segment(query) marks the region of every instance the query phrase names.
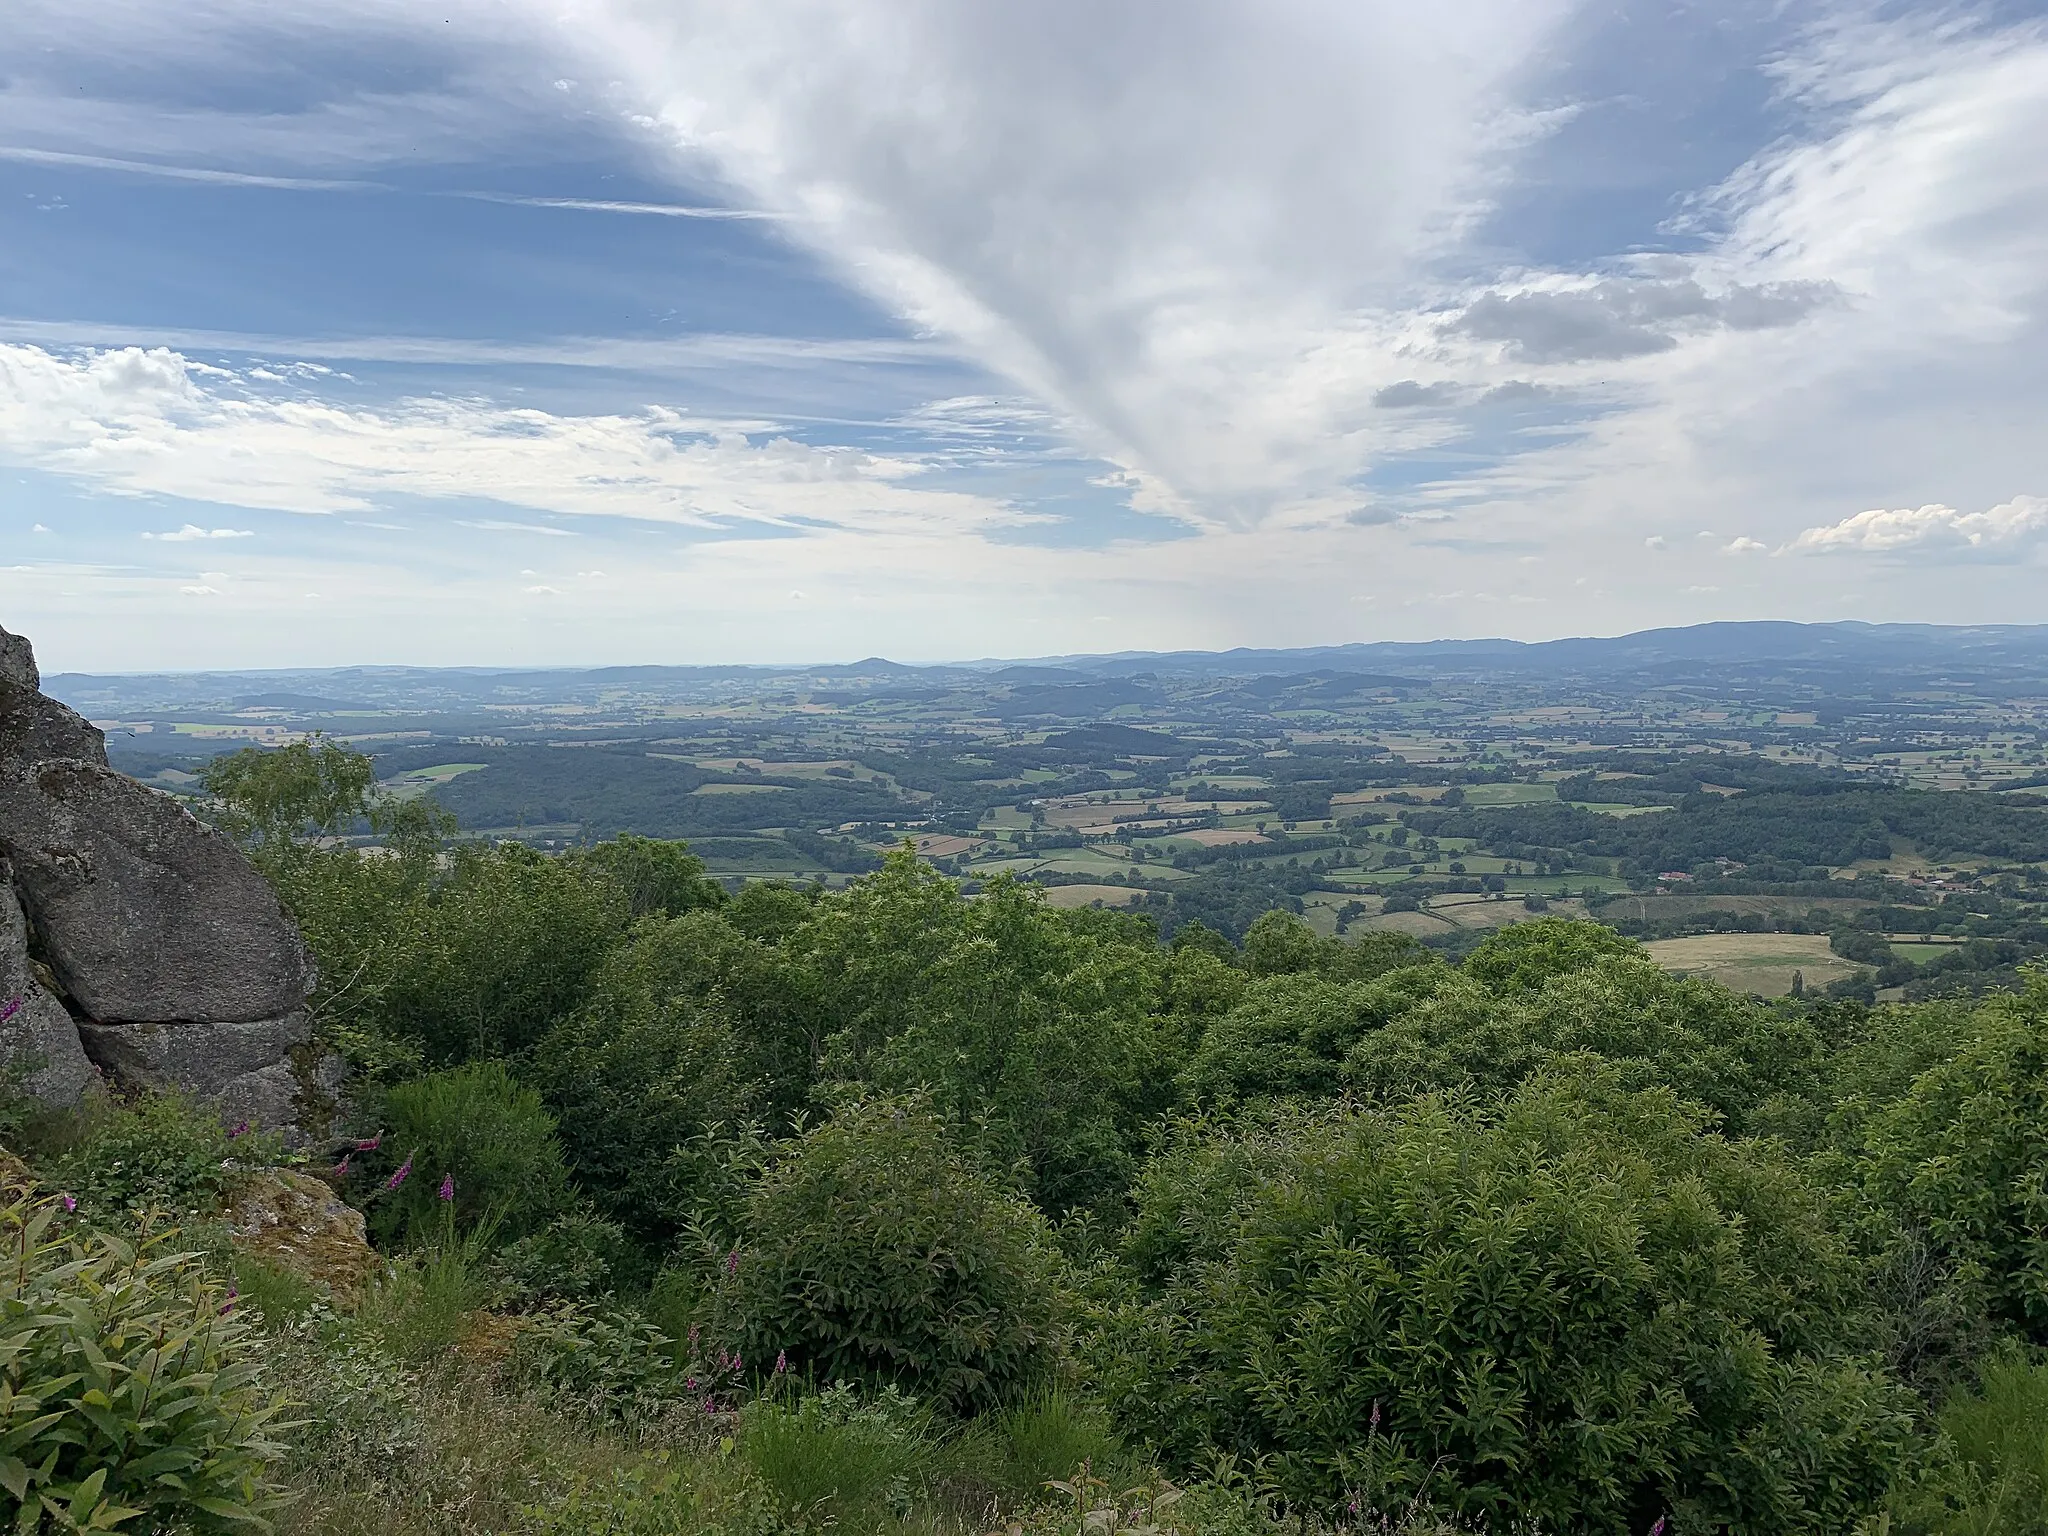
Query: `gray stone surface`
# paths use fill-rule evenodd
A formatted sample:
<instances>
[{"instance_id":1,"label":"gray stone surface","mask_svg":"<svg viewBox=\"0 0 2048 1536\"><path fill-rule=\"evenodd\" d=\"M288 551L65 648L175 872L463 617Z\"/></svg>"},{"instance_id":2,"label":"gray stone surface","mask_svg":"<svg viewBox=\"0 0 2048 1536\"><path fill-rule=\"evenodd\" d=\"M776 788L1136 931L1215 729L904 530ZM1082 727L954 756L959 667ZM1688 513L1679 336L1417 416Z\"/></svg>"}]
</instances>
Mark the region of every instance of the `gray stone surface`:
<instances>
[{"instance_id":1,"label":"gray stone surface","mask_svg":"<svg viewBox=\"0 0 2048 1536\"><path fill-rule=\"evenodd\" d=\"M39 673L31 644L26 637L13 634L0 627L0 684L9 683L32 692L40 690Z\"/></svg>"},{"instance_id":2,"label":"gray stone surface","mask_svg":"<svg viewBox=\"0 0 2048 1536\"><path fill-rule=\"evenodd\" d=\"M0 1014L0 1063L36 1061L25 1086L47 1102L72 1103L104 1074L121 1088L185 1091L213 1104L226 1119L289 1131L332 1114L339 1061L313 1050L306 1005L313 969L295 927L265 880L231 841L193 818L176 802L109 769L100 731L40 690L37 663L28 641L0 629Z\"/></svg>"},{"instance_id":3,"label":"gray stone surface","mask_svg":"<svg viewBox=\"0 0 2048 1536\"><path fill-rule=\"evenodd\" d=\"M104 734L66 706L39 693L39 673L29 641L0 629L0 761L31 762L70 757L101 764L105 763Z\"/></svg>"},{"instance_id":4,"label":"gray stone surface","mask_svg":"<svg viewBox=\"0 0 2048 1536\"><path fill-rule=\"evenodd\" d=\"M54 974L81 1012L105 1024L183 1021L248 1022L275 1018L301 1008L313 982L310 963L294 926L267 883L229 839L194 819L174 801L94 762L0 762L0 855L14 863L14 882Z\"/></svg>"},{"instance_id":5,"label":"gray stone surface","mask_svg":"<svg viewBox=\"0 0 2048 1536\"><path fill-rule=\"evenodd\" d=\"M234 1023L182 1021L119 1025L81 1023L76 1027L86 1054L120 1087L134 1089L179 1089L210 1103L229 1121L243 1120L260 1129L279 1129L298 1123L301 1094L291 1055L313 1038L310 1019L303 1011L278 1018Z\"/></svg>"},{"instance_id":6,"label":"gray stone surface","mask_svg":"<svg viewBox=\"0 0 2048 1536\"><path fill-rule=\"evenodd\" d=\"M42 985L29 959L26 921L7 879L7 866L0 862L0 1013L8 1016L0 1020L0 1088L23 1091L47 1103L68 1105L76 1102L97 1077L82 1048L78 1031L66 1007Z\"/></svg>"}]
</instances>

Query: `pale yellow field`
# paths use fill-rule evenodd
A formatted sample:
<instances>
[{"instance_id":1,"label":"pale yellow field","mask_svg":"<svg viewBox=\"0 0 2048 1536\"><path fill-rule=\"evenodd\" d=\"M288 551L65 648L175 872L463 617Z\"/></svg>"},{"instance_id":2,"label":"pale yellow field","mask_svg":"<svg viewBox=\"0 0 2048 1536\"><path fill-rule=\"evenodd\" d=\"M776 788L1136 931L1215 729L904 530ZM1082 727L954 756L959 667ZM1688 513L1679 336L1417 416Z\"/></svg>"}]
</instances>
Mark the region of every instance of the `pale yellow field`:
<instances>
[{"instance_id":1,"label":"pale yellow field","mask_svg":"<svg viewBox=\"0 0 2048 1536\"><path fill-rule=\"evenodd\" d=\"M931 858L948 858L986 846L979 840L944 834L924 834L913 838L915 850L919 855Z\"/></svg>"},{"instance_id":2,"label":"pale yellow field","mask_svg":"<svg viewBox=\"0 0 2048 1536\"><path fill-rule=\"evenodd\" d=\"M1261 842L1267 840L1264 834L1249 828L1206 828L1177 834L1176 840L1189 842L1204 846L1219 846Z\"/></svg>"},{"instance_id":3,"label":"pale yellow field","mask_svg":"<svg viewBox=\"0 0 2048 1536\"><path fill-rule=\"evenodd\" d=\"M1810 991L1863 969L1831 953L1826 936L1787 934L1714 934L1653 941L1644 947L1659 965L1676 973L1710 978L1739 992L1781 997L1790 991L1794 970L1801 972Z\"/></svg>"},{"instance_id":4,"label":"pale yellow field","mask_svg":"<svg viewBox=\"0 0 2048 1536\"><path fill-rule=\"evenodd\" d=\"M1061 908L1077 908L1090 906L1099 901L1106 907L1125 906L1141 898L1142 892L1119 886L1087 884L1072 884L1047 887L1045 900L1049 906Z\"/></svg>"}]
</instances>

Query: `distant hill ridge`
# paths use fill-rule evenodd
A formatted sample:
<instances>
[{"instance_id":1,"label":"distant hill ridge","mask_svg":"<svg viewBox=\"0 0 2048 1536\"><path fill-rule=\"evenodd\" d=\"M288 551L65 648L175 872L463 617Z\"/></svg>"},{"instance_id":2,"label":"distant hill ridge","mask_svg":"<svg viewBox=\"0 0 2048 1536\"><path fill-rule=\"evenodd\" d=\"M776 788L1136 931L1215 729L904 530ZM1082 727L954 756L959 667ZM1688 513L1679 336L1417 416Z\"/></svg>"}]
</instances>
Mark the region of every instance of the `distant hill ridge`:
<instances>
[{"instance_id":1,"label":"distant hill ridge","mask_svg":"<svg viewBox=\"0 0 2048 1536\"><path fill-rule=\"evenodd\" d=\"M1976 676L2039 671L2048 665L2048 624L1981 626L1750 621L1655 629L1614 637L1579 637L1533 642L1495 638L1362 642L1318 647L1092 654L913 665L872 657L852 663L672 666L652 664L578 668L383 667L111 674L59 673L46 678L45 689L53 696L90 708L95 693L151 679L168 693L202 699L250 699L251 689L265 684L358 698L397 686L425 687L454 698L537 696L571 689L683 682L754 682L782 676L818 681L894 681L1053 691L1143 675L1251 677L1289 671L1335 677L1368 668L1355 686L1404 686L1417 675L1446 677L1498 672L1532 675L1673 674L1700 668L1904 671L1926 677L1954 667ZM284 692L266 690L259 698L282 698Z\"/></svg>"}]
</instances>

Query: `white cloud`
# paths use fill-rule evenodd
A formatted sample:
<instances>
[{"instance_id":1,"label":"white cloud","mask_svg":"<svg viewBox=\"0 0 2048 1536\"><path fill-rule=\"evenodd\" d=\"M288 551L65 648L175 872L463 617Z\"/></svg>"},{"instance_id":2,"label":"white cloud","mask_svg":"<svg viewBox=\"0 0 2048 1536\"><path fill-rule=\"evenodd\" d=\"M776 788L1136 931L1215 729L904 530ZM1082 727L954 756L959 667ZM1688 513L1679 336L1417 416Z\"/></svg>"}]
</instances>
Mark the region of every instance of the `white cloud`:
<instances>
[{"instance_id":1,"label":"white cloud","mask_svg":"<svg viewBox=\"0 0 2048 1536\"><path fill-rule=\"evenodd\" d=\"M182 542L253 537L253 530L239 530L228 528L207 529L188 523L176 531L161 533L146 531L141 534L143 539L161 542Z\"/></svg>"},{"instance_id":2,"label":"white cloud","mask_svg":"<svg viewBox=\"0 0 2048 1536\"><path fill-rule=\"evenodd\" d=\"M574 537L573 531L544 525L489 519L457 519L460 526L482 531L522 532L557 537Z\"/></svg>"},{"instance_id":3,"label":"white cloud","mask_svg":"<svg viewBox=\"0 0 2048 1536\"><path fill-rule=\"evenodd\" d=\"M164 348L57 354L36 347L0 344L0 458L69 477L102 491L125 495L166 495L229 506L313 513L369 511L384 495L485 499L557 514L598 515L727 531L759 525L985 532L1031 524L1038 515L996 499L914 483L927 467L916 457L811 446L764 432L765 423L696 419L657 405L633 415L566 416L471 399L411 398L374 408L347 408L298 392L279 396L217 369L199 370L180 354ZM567 530L501 521L495 526L560 534Z\"/></svg>"},{"instance_id":4,"label":"white cloud","mask_svg":"<svg viewBox=\"0 0 2048 1536\"><path fill-rule=\"evenodd\" d=\"M1964 513L1945 505L1931 504L1912 509L1872 509L1834 523L1804 530L1784 548L1789 552L1818 554L1845 553L1953 552L1958 553L2009 551L2048 539L2048 498L2021 495L1982 512Z\"/></svg>"},{"instance_id":5,"label":"white cloud","mask_svg":"<svg viewBox=\"0 0 2048 1536\"><path fill-rule=\"evenodd\" d=\"M572 32L634 94L692 173L708 163L856 286L1043 400L1085 444L1145 482L1138 504L1233 521L1332 493L1365 463L1378 431L1361 412L1372 393L1406 373L1390 350L1410 329L1418 278L1477 213L1531 121L1513 111L1513 84L1570 5L1567 0L1472 0L1424 7L1388 0L1245 7L1216 0L1106 8L1080 0L1007 8L911 0L877 9L828 2L740 8L696 0L571 0Z\"/></svg>"},{"instance_id":6,"label":"white cloud","mask_svg":"<svg viewBox=\"0 0 2048 1536\"><path fill-rule=\"evenodd\" d=\"M1764 552L1768 547L1763 542L1746 536L1739 536L1728 543L1724 548L1724 553L1737 554Z\"/></svg>"}]
</instances>

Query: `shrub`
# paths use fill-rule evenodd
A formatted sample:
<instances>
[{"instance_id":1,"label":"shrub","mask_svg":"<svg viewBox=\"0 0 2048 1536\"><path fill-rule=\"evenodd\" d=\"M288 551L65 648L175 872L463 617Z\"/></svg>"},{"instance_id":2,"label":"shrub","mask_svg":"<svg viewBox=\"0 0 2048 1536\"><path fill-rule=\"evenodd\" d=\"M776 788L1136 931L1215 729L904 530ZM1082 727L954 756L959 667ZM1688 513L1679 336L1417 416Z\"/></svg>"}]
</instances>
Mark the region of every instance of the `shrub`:
<instances>
[{"instance_id":1,"label":"shrub","mask_svg":"<svg viewBox=\"0 0 2048 1536\"><path fill-rule=\"evenodd\" d=\"M2021 1350L2009 1346L1985 1360L1975 1389L1954 1392L1939 1417L1940 1439L1931 1463L1920 1478L1905 1481L1890 1503L1901 1536L2048 1536L2048 1364L2031 1364Z\"/></svg>"},{"instance_id":2,"label":"shrub","mask_svg":"<svg viewBox=\"0 0 2048 1536\"><path fill-rule=\"evenodd\" d=\"M131 1105L92 1110L84 1122L82 1139L52 1170L52 1182L76 1198L90 1217L105 1220L144 1212L209 1213L219 1204L240 1163L260 1164L278 1160L283 1152L275 1137L228 1130L215 1113L180 1097L150 1095Z\"/></svg>"},{"instance_id":3,"label":"shrub","mask_svg":"<svg viewBox=\"0 0 2048 1536\"><path fill-rule=\"evenodd\" d=\"M1955 1265L1962 1281L1984 1287L1997 1317L2025 1328L2036 1341L2048 1341L2048 1117L2048 977L2035 976L2022 995L1985 1004L1979 1034L1950 1059L1924 1071L1901 1101L1872 1119L1868 1130L1867 1183L1874 1196L1910 1227L1920 1228Z\"/></svg>"},{"instance_id":4,"label":"shrub","mask_svg":"<svg viewBox=\"0 0 2048 1536\"><path fill-rule=\"evenodd\" d=\"M1184 1075L1188 1088L1199 1101L1210 1103L1300 1094L1329 1095L1344 1086L1344 1057L1357 1041L1442 992L1469 993L1484 1006L1491 1001L1448 967L1433 964L1400 970L1373 981L1341 982L1317 975L1275 975L1253 983L1230 1012L1209 1026Z\"/></svg>"},{"instance_id":5,"label":"shrub","mask_svg":"<svg viewBox=\"0 0 2048 1536\"><path fill-rule=\"evenodd\" d=\"M134 1241L69 1226L58 1199L35 1199L24 1185L10 1180L0 1194L0 1484L17 1504L16 1531L113 1530L138 1517L146 1530L168 1525L198 1533L262 1527L261 1515L285 1502L266 1483L266 1473L285 1448L272 1438L282 1409L259 1385L251 1327L234 1315L231 1297L207 1278L192 1255L174 1251L175 1228Z\"/></svg>"},{"instance_id":6,"label":"shrub","mask_svg":"<svg viewBox=\"0 0 2048 1536\"><path fill-rule=\"evenodd\" d=\"M791 1156L763 1176L745 1210L745 1243L732 1257L747 1353L758 1367L782 1352L796 1373L877 1386L894 1384L959 1411L998 1405L1042 1376L1054 1357L1056 1252L1048 1226L1035 1209L963 1161L928 1108L911 1101L874 1101L849 1107L802 1138Z\"/></svg>"},{"instance_id":7,"label":"shrub","mask_svg":"<svg viewBox=\"0 0 2048 1536\"><path fill-rule=\"evenodd\" d=\"M1291 1111L1233 1135L1191 1130L1164 1152L1137 1188L1138 1215L1125 1249L1137 1292L1110 1316L1101 1367L1121 1422L1190 1467L1224 1456L1263 1461L1290 1497L1328 1510L1351 1498L1385 1516L1421 1499L1464 1516L1588 1532L1640 1532L1668 1512L1679 1530L1845 1530L1882 1490L1911 1423L1902 1391L1851 1352L1860 1336L1860 1268L1828 1224L1826 1201L1771 1144L1723 1142L1666 1091L1622 1092L1609 1069L1581 1063L1568 1075L1539 1075L1506 1104L1484 1108L1431 1098L1387 1110Z\"/></svg>"},{"instance_id":8,"label":"shrub","mask_svg":"<svg viewBox=\"0 0 2048 1536\"><path fill-rule=\"evenodd\" d=\"M718 906L727 898L723 887L706 875L704 862L689 852L687 843L624 834L569 855L572 863L606 874L619 888L634 919L654 914L673 916L692 909Z\"/></svg>"},{"instance_id":9,"label":"shrub","mask_svg":"<svg viewBox=\"0 0 2048 1536\"><path fill-rule=\"evenodd\" d=\"M611 1291L621 1278L640 1268L634 1251L621 1226L584 1210L572 1210L554 1218L546 1227L509 1243L495 1256L494 1267L512 1296L529 1301L590 1299Z\"/></svg>"},{"instance_id":10,"label":"shrub","mask_svg":"<svg viewBox=\"0 0 2048 1536\"><path fill-rule=\"evenodd\" d=\"M1715 984L1670 975L1637 954L1599 957L1505 997L1479 990L1468 976L1403 1013L1389 1013L1385 1028L1360 1037L1346 1064L1345 1079L1355 1089L1391 1098L1469 1086L1506 1092L1545 1062L1589 1050L1619 1064L1638 1086L1665 1083L1684 1098L1709 1106L1740 1128L1755 1110L1775 1095L1813 1093L1824 1074L1825 1044L1807 1020L1745 1000Z\"/></svg>"},{"instance_id":11,"label":"shrub","mask_svg":"<svg viewBox=\"0 0 2048 1536\"><path fill-rule=\"evenodd\" d=\"M622 1225L635 1239L656 1249L668 1247L698 1205L712 1171L697 1152L712 1126L741 1122L752 1105L739 1071L741 1048L713 998L703 1004L657 987L640 973L644 950L687 924L665 924L642 933L604 969L592 1004L548 1032L525 1071L555 1117L563 1150L579 1183L599 1212Z\"/></svg>"},{"instance_id":12,"label":"shrub","mask_svg":"<svg viewBox=\"0 0 2048 1536\"><path fill-rule=\"evenodd\" d=\"M593 1418L643 1420L685 1400L714 1401L714 1394L732 1387L733 1371L725 1366L709 1379L703 1363L678 1359L674 1340L631 1312L596 1310L565 1302L532 1321L521 1334L516 1351L527 1374L553 1398Z\"/></svg>"},{"instance_id":13,"label":"shrub","mask_svg":"<svg viewBox=\"0 0 2048 1536\"><path fill-rule=\"evenodd\" d=\"M1466 973L1499 994L1530 992L1539 988L1550 978L1583 969L1605 957L1641 955L1641 946L1601 924L1548 917L1500 928L1479 945L1463 963Z\"/></svg>"},{"instance_id":14,"label":"shrub","mask_svg":"<svg viewBox=\"0 0 2048 1536\"><path fill-rule=\"evenodd\" d=\"M384 1102L387 1129L379 1157L368 1162L357 1175L373 1187L369 1205L372 1227L381 1239L416 1238L441 1231L449 1224L465 1232L487 1229L509 1238L540 1227L569 1203L568 1178L553 1121L535 1090L518 1085L500 1062L480 1062L431 1074L391 1089Z\"/></svg>"}]
</instances>

